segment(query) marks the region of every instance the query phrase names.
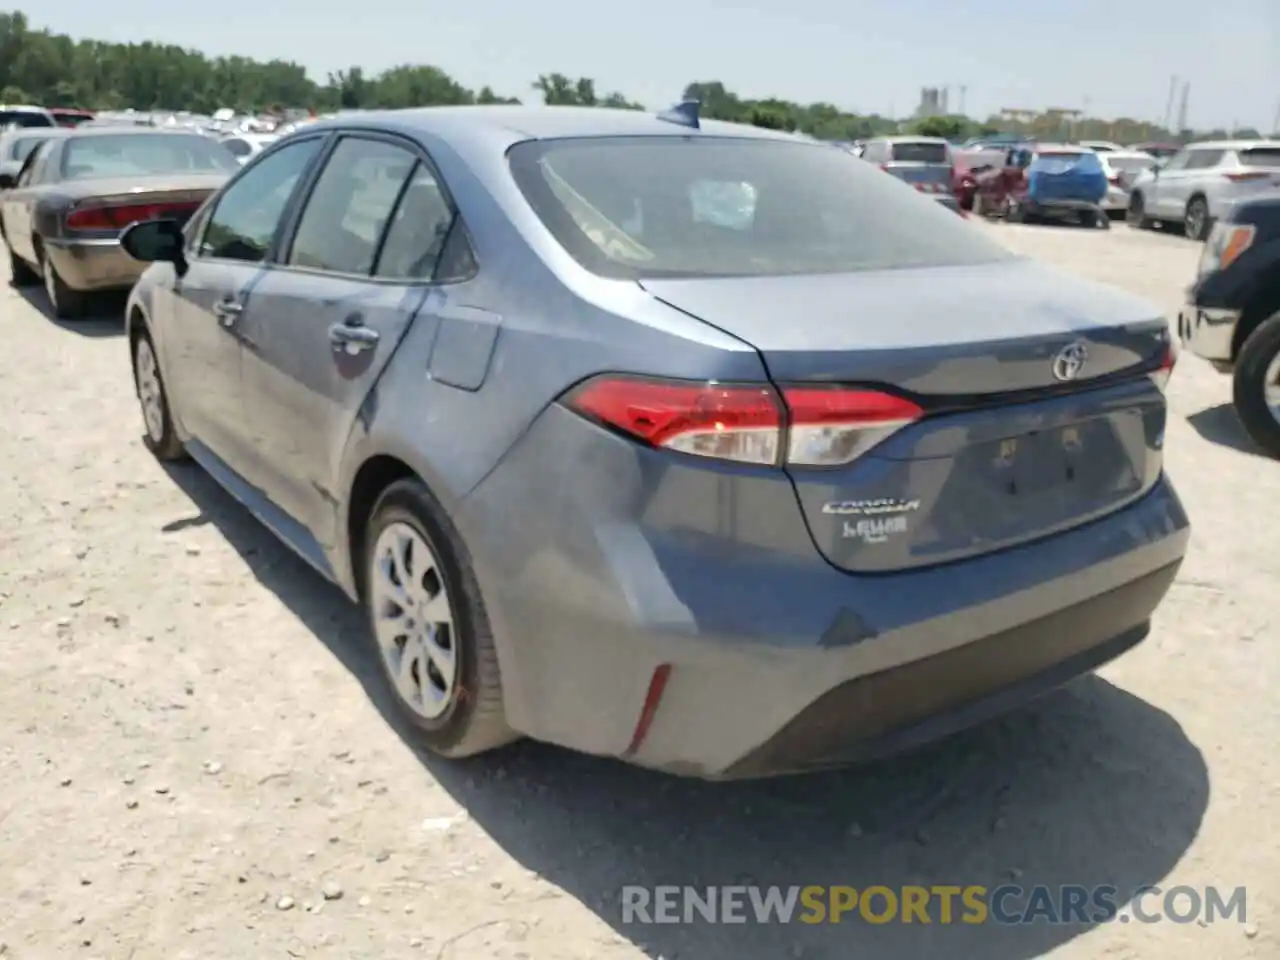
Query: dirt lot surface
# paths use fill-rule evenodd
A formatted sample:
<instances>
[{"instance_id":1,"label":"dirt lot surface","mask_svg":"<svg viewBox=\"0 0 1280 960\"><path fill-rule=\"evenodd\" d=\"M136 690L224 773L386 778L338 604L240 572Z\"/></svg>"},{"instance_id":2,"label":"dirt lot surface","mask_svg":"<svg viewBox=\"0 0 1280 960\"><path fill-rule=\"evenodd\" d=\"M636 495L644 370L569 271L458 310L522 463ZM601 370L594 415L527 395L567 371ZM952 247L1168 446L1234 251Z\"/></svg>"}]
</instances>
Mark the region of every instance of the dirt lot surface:
<instances>
[{"instance_id":1,"label":"dirt lot surface","mask_svg":"<svg viewBox=\"0 0 1280 960\"><path fill-rule=\"evenodd\" d=\"M1253 454L1228 406L1229 382L1196 359L1184 358L1173 379L1167 465L1196 524L1192 552L1145 645L1103 671L1004 720L920 753L856 771L756 784L706 786L528 744L463 765L425 760L388 720L358 615L192 466L166 472L145 452L117 320L58 325L46 318L43 295L0 288L0 336L9 344L0 389L0 809L0 938L6 958L328 958L775 960L779 958L1128 958L1219 960L1280 957L1280 759L1280 657L1273 611L1280 574L1280 465ZM1248 886L1248 923L996 927L869 925L855 918L836 926L624 925L617 897L622 884L998 884ZM1015 249L1176 307L1199 252L1188 240L1127 231L986 226Z\"/></svg>"}]
</instances>

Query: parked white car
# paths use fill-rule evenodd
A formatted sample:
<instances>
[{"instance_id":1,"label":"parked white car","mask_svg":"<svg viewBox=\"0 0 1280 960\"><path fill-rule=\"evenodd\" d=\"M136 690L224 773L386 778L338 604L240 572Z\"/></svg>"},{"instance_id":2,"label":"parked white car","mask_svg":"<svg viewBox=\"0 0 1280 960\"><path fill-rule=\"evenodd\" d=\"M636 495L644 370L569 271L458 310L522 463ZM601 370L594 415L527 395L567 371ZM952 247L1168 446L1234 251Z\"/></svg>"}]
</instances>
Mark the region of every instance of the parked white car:
<instances>
[{"instance_id":1,"label":"parked white car","mask_svg":"<svg viewBox=\"0 0 1280 960\"><path fill-rule=\"evenodd\" d=\"M1098 156L1108 180L1108 191L1101 205L1109 216L1123 215L1128 211L1131 187L1142 174L1157 167L1159 163L1155 157L1140 151L1124 150L1099 152Z\"/></svg>"},{"instance_id":2,"label":"parked white car","mask_svg":"<svg viewBox=\"0 0 1280 960\"><path fill-rule=\"evenodd\" d=\"M1127 217L1131 227L1144 228L1156 224L1182 226L1189 238L1200 242L1207 238L1216 219L1234 201L1280 188L1280 140L1238 140L1195 143L1188 145L1162 166L1141 175L1135 182L1130 194Z\"/></svg>"}]
</instances>

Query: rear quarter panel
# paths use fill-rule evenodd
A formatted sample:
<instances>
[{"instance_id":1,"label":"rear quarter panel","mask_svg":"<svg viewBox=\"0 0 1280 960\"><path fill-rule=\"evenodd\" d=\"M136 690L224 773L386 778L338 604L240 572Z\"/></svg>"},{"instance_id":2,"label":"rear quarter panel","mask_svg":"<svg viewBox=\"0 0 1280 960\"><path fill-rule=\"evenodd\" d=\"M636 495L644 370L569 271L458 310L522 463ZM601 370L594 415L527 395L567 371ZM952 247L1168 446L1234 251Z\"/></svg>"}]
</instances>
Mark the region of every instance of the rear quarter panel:
<instances>
[{"instance_id":1,"label":"rear quarter panel","mask_svg":"<svg viewBox=\"0 0 1280 960\"><path fill-rule=\"evenodd\" d=\"M342 488L349 491L360 466L374 455L393 455L420 474L450 512L498 463L544 409L572 385L595 374L613 371L639 372L679 378L762 381L767 377L755 348L657 301L634 283L596 278L582 269L555 243L525 202L509 173L503 144L463 134L458 138L422 137L471 235L478 267L475 279L434 289L359 417L345 449ZM498 326L486 375L481 384L454 385L432 375L433 354L450 323L468 323L481 313ZM423 322L429 314L440 322Z\"/></svg>"}]
</instances>

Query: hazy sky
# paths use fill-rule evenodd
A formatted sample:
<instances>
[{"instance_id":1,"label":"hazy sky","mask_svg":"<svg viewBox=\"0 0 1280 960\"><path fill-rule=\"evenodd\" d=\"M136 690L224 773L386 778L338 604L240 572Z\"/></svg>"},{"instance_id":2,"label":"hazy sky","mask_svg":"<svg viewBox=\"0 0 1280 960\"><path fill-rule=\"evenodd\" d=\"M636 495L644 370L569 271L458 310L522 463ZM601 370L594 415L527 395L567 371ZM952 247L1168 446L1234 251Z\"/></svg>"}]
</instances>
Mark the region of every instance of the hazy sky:
<instances>
[{"instance_id":1,"label":"hazy sky","mask_svg":"<svg viewBox=\"0 0 1280 960\"><path fill-rule=\"evenodd\" d=\"M675 100L689 80L717 80L746 97L774 95L803 102L825 100L855 111L906 114L916 107L920 87L950 85L953 110L964 84L966 113L983 116L1002 107L1035 109L1050 106L1087 108L1092 115L1163 119L1172 74L1191 81L1188 118L1191 127L1271 126L1280 105L1280 0L737 0L647 0L635 4L587 0L454 0L372 0L340 5L331 0L221 0L211 3L158 0L49 0L25 6L34 25L77 36L123 41L153 39L219 53L301 61L317 79L353 63L373 72L400 63L433 63L474 89L487 83L500 93L530 99L530 83L541 72L594 77L599 93L616 90L656 108Z\"/></svg>"}]
</instances>

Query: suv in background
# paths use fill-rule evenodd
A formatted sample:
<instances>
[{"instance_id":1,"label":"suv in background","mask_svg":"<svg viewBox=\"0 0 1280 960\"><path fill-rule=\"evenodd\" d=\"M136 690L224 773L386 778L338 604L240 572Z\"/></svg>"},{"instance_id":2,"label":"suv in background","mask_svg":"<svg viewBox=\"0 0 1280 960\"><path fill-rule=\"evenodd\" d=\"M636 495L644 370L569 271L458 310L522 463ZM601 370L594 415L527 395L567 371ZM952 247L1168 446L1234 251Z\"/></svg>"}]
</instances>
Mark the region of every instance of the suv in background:
<instances>
[{"instance_id":1,"label":"suv in background","mask_svg":"<svg viewBox=\"0 0 1280 960\"><path fill-rule=\"evenodd\" d=\"M928 137L904 137L873 138L865 143L861 155L862 159L879 165L881 169L904 181L953 210L960 213L960 205L953 191L953 158L951 145L944 138Z\"/></svg>"},{"instance_id":2,"label":"suv in background","mask_svg":"<svg viewBox=\"0 0 1280 960\"><path fill-rule=\"evenodd\" d=\"M15 127L57 127L54 117L43 107L27 105L0 105L0 131Z\"/></svg>"},{"instance_id":3,"label":"suv in background","mask_svg":"<svg viewBox=\"0 0 1280 960\"><path fill-rule=\"evenodd\" d=\"M1192 143L1161 166L1139 176L1131 190L1127 217L1131 227L1144 228L1156 223L1181 226L1189 238L1202 242L1208 237L1214 222L1231 202L1280 187L1280 140L1250 140Z\"/></svg>"}]
</instances>

